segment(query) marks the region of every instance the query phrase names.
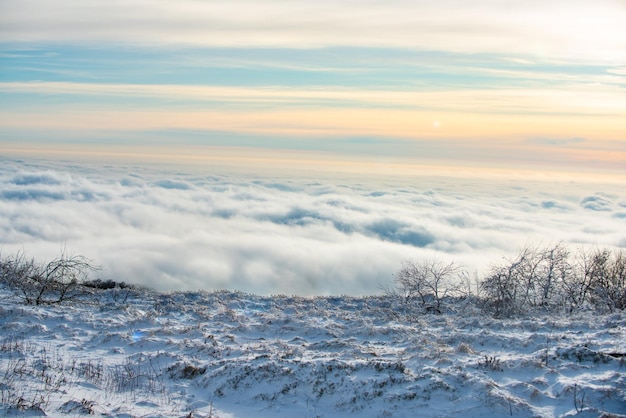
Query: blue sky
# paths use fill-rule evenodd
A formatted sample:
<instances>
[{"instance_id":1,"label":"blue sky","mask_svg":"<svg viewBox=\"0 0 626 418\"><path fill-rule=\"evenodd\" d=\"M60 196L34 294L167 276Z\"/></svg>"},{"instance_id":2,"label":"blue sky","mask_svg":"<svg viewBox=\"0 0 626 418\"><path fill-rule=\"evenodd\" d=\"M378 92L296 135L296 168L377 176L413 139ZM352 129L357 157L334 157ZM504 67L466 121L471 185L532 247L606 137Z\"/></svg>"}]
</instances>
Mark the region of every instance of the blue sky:
<instances>
[{"instance_id":1,"label":"blue sky","mask_svg":"<svg viewBox=\"0 0 626 418\"><path fill-rule=\"evenodd\" d=\"M461 165L470 167L577 171L619 174L626 159L626 29L626 5L617 0L517 2L494 0L471 3L448 0L440 2L410 1L374 2L228 1L75 1L52 2L4 0L0 6L0 135L5 152L28 154L63 149L65 153L152 154L159 158L191 152L195 156L253 157L268 152L311 161L334 160L338 169L355 159L367 163Z\"/></svg>"}]
</instances>

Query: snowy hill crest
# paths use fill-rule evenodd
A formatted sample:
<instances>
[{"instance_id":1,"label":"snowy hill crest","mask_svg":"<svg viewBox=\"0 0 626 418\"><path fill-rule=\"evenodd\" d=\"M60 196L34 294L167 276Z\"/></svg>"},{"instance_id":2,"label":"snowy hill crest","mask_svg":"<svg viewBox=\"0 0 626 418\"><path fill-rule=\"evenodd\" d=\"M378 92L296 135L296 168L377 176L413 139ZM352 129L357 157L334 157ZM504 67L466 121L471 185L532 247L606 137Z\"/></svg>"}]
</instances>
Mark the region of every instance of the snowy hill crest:
<instances>
[{"instance_id":1,"label":"snowy hill crest","mask_svg":"<svg viewBox=\"0 0 626 418\"><path fill-rule=\"evenodd\" d=\"M626 315L622 312L604 315L546 316L512 319L492 319L459 302L442 315L421 314L395 297L263 297L231 292L161 294L136 290L123 303L109 290L100 292L98 304L68 304L60 306L19 306L4 291L0 303L0 374L1 416L77 416L89 414L113 417L172 416L213 417L350 417L446 417L513 416L519 417L594 416L618 416L626 414L626 331Z\"/></svg>"}]
</instances>

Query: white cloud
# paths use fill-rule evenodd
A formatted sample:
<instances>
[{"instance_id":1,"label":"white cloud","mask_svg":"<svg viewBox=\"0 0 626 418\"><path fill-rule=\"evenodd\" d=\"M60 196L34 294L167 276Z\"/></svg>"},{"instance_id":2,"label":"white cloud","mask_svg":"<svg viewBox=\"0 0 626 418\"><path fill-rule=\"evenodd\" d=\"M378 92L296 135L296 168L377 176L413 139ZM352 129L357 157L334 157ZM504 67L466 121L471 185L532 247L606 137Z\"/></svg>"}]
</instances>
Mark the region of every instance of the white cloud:
<instances>
[{"instance_id":1,"label":"white cloud","mask_svg":"<svg viewBox=\"0 0 626 418\"><path fill-rule=\"evenodd\" d=\"M314 2L271 0L262 2L243 0L220 2L185 0L175 2L134 0L126 1L99 0L93 1L63 0L59 2L43 2L32 0L4 0L2 7L0 37L6 41L85 42L90 41L163 45L184 44L210 46L262 46L300 48L332 45L402 47L463 52L497 52L509 56L518 54L551 57L574 57L616 62L624 59L623 24L626 11L613 1L606 0L593 2L556 0L518 3L497 1L465 2L450 0L437 2L417 1L367 2L321 0Z\"/></svg>"},{"instance_id":2,"label":"white cloud","mask_svg":"<svg viewBox=\"0 0 626 418\"><path fill-rule=\"evenodd\" d=\"M621 67L619 68L612 68L607 70L608 73L622 76L626 76L626 67Z\"/></svg>"},{"instance_id":3,"label":"white cloud","mask_svg":"<svg viewBox=\"0 0 626 418\"><path fill-rule=\"evenodd\" d=\"M305 88L273 87L235 87L188 85L156 85L56 82L0 82L0 93L55 94L85 96L118 96L122 98L151 98L153 108L162 108L164 100L202 100L204 104L235 105L240 109L253 109L258 112L254 106L278 106L297 105L345 107L355 106L367 108L384 106L388 108L428 110L442 112L462 112L498 114L525 113L559 114L564 112L585 115L621 115L626 107L626 100L621 92L616 90L614 85L569 85L567 89L559 88L518 88L496 89L490 88L457 90L449 89L422 91L408 91L336 87L331 89L315 87ZM431 123L436 128L443 127L443 122L436 120ZM6 121L5 125L13 126Z\"/></svg>"},{"instance_id":4,"label":"white cloud","mask_svg":"<svg viewBox=\"0 0 626 418\"><path fill-rule=\"evenodd\" d=\"M416 177L408 179L308 180L235 175L221 176L177 173L139 168L82 166L74 164L30 164L4 159L0 173L0 247L4 254L24 249L30 257L49 258L56 256L62 246L91 258L106 269L101 274L110 279L144 284L161 290L230 288L258 293L313 294L343 293L356 294L379 292L379 284L388 282L402 259L432 256L452 259L479 270L528 243L564 241L575 244L620 245L626 235L619 204L614 207L605 202L625 202L626 196L614 186L539 182L511 183L489 180ZM600 205L602 211L590 210Z\"/></svg>"}]
</instances>

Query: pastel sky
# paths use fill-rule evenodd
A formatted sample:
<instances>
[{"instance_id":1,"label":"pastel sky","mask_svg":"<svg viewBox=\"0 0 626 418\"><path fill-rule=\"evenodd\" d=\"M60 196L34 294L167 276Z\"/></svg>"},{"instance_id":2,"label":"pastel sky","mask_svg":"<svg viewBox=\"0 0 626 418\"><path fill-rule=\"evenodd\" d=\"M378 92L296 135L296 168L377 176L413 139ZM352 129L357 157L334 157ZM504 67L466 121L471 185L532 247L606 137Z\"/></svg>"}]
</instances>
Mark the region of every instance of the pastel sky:
<instances>
[{"instance_id":1,"label":"pastel sky","mask_svg":"<svg viewBox=\"0 0 626 418\"><path fill-rule=\"evenodd\" d=\"M369 164L454 166L570 171L623 175L626 157L626 2L618 0L438 1L267 0L263 1L137 0L0 0L0 147L7 154L70 154L241 161L341 169L370 170Z\"/></svg>"}]
</instances>

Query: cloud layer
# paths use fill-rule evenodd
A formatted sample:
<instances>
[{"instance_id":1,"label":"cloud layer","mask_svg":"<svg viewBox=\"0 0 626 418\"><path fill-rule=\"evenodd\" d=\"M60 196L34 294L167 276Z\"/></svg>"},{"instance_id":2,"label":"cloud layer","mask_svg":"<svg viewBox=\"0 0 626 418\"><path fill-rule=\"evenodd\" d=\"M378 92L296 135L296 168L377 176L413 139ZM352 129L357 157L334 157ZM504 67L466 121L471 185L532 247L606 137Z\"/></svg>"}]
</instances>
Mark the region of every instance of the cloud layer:
<instances>
[{"instance_id":1,"label":"cloud layer","mask_svg":"<svg viewBox=\"0 0 626 418\"><path fill-rule=\"evenodd\" d=\"M248 175L221 175L208 171L191 173L178 170L165 171L139 167L36 163L4 159L0 171L0 245L4 254L24 249L29 256L48 259L58 254L62 246L86 256L104 267L103 277L138 283L162 290L227 288L265 294L359 294L379 292L379 285L387 283L403 258L438 257L453 259L479 271L528 243L564 241L578 245L626 245L626 195L610 185L535 182L513 183L468 179L438 178L352 179L325 181L302 178L268 177Z\"/></svg>"}]
</instances>

